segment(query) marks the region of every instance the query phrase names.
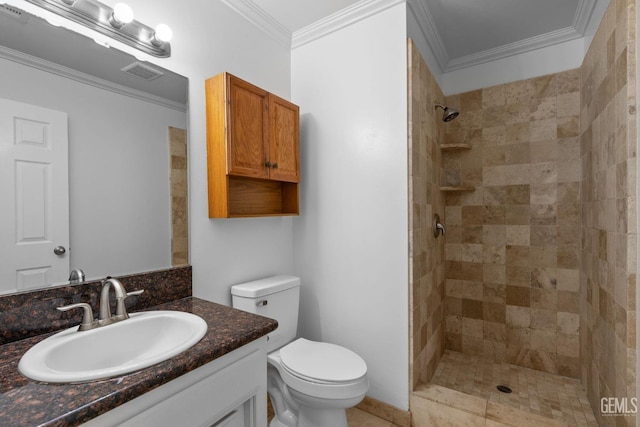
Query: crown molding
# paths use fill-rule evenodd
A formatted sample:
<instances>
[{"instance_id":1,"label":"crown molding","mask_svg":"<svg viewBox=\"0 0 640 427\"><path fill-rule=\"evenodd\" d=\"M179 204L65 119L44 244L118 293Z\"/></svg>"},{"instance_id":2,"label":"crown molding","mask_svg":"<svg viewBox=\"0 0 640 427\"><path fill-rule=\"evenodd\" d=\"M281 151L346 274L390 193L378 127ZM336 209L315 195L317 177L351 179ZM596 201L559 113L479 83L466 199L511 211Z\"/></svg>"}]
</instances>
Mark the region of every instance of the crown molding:
<instances>
[{"instance_id":1,"label":"crown molding","mask_svg":"<svg viewBox=\"0 0 640 427\"><path fill-rule=\"evenodd\" d=\"M449 60L446 65L445 72L452 71L512 56L558 44L582 37L573 27L566 27L566 28L547 33L491 49Z\"/></svg>"},{"instance_id":2,"label":"crown molding","mask_svg":"<svg viewBox=\"0 0 640 427\"><path fill-rule=\"evenodd\" d=\"M258 28L286 47L291 49L291 41L292 35L290 31L250 0L220 0L226 5L233 10L246 19Z\"/></svg>"},{"instance_id":3,"label":"crown molding","mask_svg":"<svg viewBox=\"0 0 640 427\"><path fill-rule=\"evenodd\" d=\"M405 0L362 0L354 4L324 18L299 30L294 32L292 36L292 49L296 48L315 40L381 12L398 4L407 2Z\"/></svg>"},{"instance_id":4,"label":"crown molding","mask_svg":"<svg viewBox=\"0 0 640 427\"><path fill-rule=\"evenodd\" d=\"M547 33L505 45L457 58L449 58L438 30L432 18L432 14L425 0L407 0L410 11L414 16L440 68L443 73L477 65L535 50L583 37L598 0L580 0L571 26Z\"/></svg>"},{"instance_id":5,"label":"crown molding","mask_svg":"<svg viewBox=\"0 0 640 427\"><path fill-rule=\"evenodd\" d=\"M591 19L596 6L597 0L579 0L579 2L574 19L572 26L580 35L584 35L589 22Z\"/></svg>"},{"instance_id":6,"label":"crown molding","mask_svg":"<svg viewBox=\"0 0 640 427\"><path fill-rule=\"evenodd\" d=\"M565 42L582 37L591 19L598 0L580 0L571 26L548 33L458 58L449 58L442 39L425 0L362 0L329 16L292 33L265 12L251 0L221 0L225 4L285 46L294 49L401 3L408 4L408 12L413 15L438 64L440 71L444 73L492 61Z\"/></svg>"},{"instance_id":7,"label":"crown molding","mask_svg":"<svg viewBox=\"0 0 640 427\"><path fill-rule=\"evenodd\" d=\"M431 51L436 60L441 72L446 70L449 59L440 34L432 18L432 15L429 11L425 1L419 0L409 0L407 1L409 12L413 15L414 19L428 44Z\"/></svg>"},{"instance_id":8,"label":"crown molding","mask_svg":"<svg viewBox=\"0 0 640 427\"><path fill-rule=\"evenodd\" d=\"M273 38L288 48L294 49L305 44L378 13L397 4L406 2L406 0L362 0L320 20L292 33L257 5L251 0L220 0L226 5Z\"/></svg>"},{"instance_id":9,"label":"crown molding","mask_svg":"<svg viewBox=\"0 0 640 427\"><path fill-rule=\"evenodd\" d=\"M187 105L125 86L101 79L43 59L31 56L15 50L0 46L0 58L4 59L66 78L88 85L115 93L133 98L182 112L187 112Z\"/></svg>"}]
</instances>

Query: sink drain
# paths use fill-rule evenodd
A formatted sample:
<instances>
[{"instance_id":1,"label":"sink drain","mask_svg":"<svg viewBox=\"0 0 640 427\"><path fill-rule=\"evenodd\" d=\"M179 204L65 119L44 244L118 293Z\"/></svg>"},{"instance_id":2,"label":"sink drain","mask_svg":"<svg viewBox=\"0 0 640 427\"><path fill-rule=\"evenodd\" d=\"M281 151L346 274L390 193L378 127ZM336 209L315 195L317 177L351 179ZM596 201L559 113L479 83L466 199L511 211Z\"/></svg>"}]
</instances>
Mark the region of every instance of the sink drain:
<instances>
[{"instance_id":1,"label":"sink drain","mask_svg":"<svg viewBox=\"0 0 640 427\"><path fill-rule=\"evenodd\" d=\"M497 388L500 392L507 393L512 393L512 389L510 387L503 385L498 385Z\"/></svg>"}]
</instances>

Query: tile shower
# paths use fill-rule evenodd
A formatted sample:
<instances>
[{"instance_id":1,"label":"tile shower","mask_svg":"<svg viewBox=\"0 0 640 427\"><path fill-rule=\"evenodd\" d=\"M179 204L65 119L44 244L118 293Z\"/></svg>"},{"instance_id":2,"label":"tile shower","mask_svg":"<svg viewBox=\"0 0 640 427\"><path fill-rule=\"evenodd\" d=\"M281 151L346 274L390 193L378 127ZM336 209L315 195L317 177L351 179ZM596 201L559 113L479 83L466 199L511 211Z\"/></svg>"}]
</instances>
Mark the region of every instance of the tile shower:
<instances>
[{"instance_id":1,"label":"tile shower","mask_svg":"<svg viewBox=\"0 0 640 427\"><path fill-rule=\"evenodd\" d=\"M409 116L411 344L411 383L414 389L431 382L443 357L456 359L456 354L480 357L485 362L503 363L579 380L600 425L635 425L635 416L604 417L599 413L600 397L635 397L636 323L635 300L636 276L636 75L636 1L612 0L581 67L573 70L444 97L417 49L409 41ZM444 100L445 104L462 112L459 117L450 123L442 123L432 104ZM446 239L432 237L430 218L438 212L447 228ZM469 151L441 152L439 144L466 143L472 147ZM442 193L440 186L473 186L475 191Z\"/></svg>"},{"instance_id":2,"label":"tile shower","mask_svg":"<svg viewBox=\"0 0 640 427\"><path fill-rule=\"evenodd\" d=\"M446 348L468 354L480 354L489 359L573 377L579 376L579 285L581 208L580 203L579 70L507 84L449 97L445 101L462 112L458 121L445 125L445 142L469 142L471 150L445 153L443 157L445 185L474 185L474 192L449 193L446 198L445 220L448 230L445 251L447 266L445 293L446 331Z\"/></svg>"}]
</instances>

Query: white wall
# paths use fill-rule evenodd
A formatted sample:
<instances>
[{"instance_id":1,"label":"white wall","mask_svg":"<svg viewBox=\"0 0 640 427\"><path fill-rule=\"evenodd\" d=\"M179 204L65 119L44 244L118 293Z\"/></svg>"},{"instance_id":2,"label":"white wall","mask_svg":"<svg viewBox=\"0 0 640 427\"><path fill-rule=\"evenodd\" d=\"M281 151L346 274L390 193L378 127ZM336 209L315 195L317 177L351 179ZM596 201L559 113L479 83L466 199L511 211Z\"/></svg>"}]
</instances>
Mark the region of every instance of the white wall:
<instances>
[{"instance_id":1,"label":"white wall","mask_svg":"<svg viewBox=\"0 0 640 427\"><path fill-rule=\"evenodd\" d=\"M168 126L186 128L187 120L185 113L85 84L4 59L0 59L2 74L0 81L0 97L66 112L68 116L69 142L70 238L69 252L71 268L82 268L89 278L138 272L171 267L171 230L169 196L169 155Z\"/></svg>"},{"instance_id":2,"label":"white wall","mask_svg":"<svg viewBox=\"0 0 640 427\"><path fill-rule=\"evenodd\" d=\"M302 160L301 217L294 219L294 244L295 272L302 280L299 334L307 338L332 342L351 348L363 357L368 364L370 384L369 396L408 410L408 268L407 103L405 4L401 3L376 15L297 48L292 53L292 98L301 108L301 154Z\"/></svg>"}]
</instances>

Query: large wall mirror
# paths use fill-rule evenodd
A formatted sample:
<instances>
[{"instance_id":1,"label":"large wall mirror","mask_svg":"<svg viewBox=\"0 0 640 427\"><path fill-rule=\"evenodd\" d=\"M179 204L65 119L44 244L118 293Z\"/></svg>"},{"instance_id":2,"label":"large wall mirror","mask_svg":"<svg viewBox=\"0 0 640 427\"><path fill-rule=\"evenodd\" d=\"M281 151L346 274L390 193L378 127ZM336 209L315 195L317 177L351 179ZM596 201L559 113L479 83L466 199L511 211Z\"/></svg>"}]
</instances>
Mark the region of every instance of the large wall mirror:
<instances>
[{"instance_id":1,"label":"large wall mirror","mask_svg":"<svg viewBox=\"0 0 640 427\"><path fill-rule=\"evenodd\" d=\"M112 48L101 45L88 38L7 5L0 5L0 194L0 294L34 289L66 282L72 269L82 269L88 279L154 270L172 266L172 230L176 215L186 222L186 212L174 209L172 221L171 188L170 181L172 158L186 154L186 136L187 120L187 79ZM186 205L186 170L178 185L185 190L181 200ZM170 139L181 139L178 145L170 146Z\"/></svg>"}]
</instances>

